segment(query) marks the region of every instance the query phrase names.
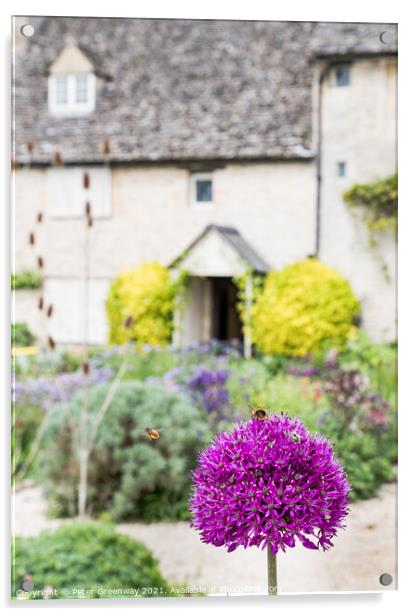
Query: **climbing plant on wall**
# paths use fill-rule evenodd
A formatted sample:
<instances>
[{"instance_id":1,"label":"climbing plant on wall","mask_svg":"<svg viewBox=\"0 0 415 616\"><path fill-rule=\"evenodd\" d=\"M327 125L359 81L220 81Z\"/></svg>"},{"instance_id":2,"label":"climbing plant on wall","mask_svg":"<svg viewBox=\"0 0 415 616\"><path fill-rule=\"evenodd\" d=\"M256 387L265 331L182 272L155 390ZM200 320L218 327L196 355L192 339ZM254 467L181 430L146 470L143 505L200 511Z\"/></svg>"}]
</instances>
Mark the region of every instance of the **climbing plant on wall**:
<instances>
[{"instance_id":1,"label":"climbing plant on wall","mask_svg":"<svg viewBox=\"0 0 415 616\"><path fill-rule=\"evenodd\" d=\"M382 179L377 179L372 182L365 184L355 184L343 194L346 203L351 206L357 208L363 212L363 216L369 233L369 246L375 249L378 243L377 240L379 233L387 231L396 233L397 229L398 207L398 182L397 173ZM386 281L390 283L391 277L387 263L382 253L378 250L378 255L380 266Z\"/></svg>"},{"instance_id":2,"label":"climbing plant on wall","mask_svg":"<svg viewBox=\"0 0 415 616\"><path fill-rule=\"evenodd\" d=\"M233 277L233 282L237 289L237 304L236 306L239 316L244 327L252 327L252 314L247 309L247 304L251 298L253 304L254 304L264 284L264 276L255 274L252 268L248 268L244 273ZM251 278L252 284L252 298L247 297L247 282L249 278Z\"/></svg>"},{"instance_id":3,"label":"climbing plant on wall","mask_svg":"<svg viewBox=\"0 0 415 616\"><path fill-rule=\"evenodd\" d=\"M398 201L398 184L397 173L384 178L365 184L355 184L343 194L346 204L353 206L359 206L363 209L365 221L370 232L383 231L387 229L395 230L397 223Z\"/></svg>"}]
</instances>

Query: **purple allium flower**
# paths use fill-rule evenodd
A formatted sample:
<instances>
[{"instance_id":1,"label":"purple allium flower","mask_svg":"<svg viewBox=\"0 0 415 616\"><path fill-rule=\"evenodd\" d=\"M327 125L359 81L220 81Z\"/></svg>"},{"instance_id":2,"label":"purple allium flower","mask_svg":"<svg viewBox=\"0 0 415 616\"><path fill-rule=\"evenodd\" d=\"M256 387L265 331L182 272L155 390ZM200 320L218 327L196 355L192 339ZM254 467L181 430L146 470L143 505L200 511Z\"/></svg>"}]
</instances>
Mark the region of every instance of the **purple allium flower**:
<instances>
[{"instance_id":1,"label":"purple allium flower","mask_svg":"<svg viewBox=\"0 0 415 616\"><path fill-rule=\"evenodd\" d=\"M198 530L202 541L217 546L226 545L228 553L240 546L269 546L274 554L289 547L294 547L297 539L309 549L329 548L333 545L331 540L343 526L342 521L347 514L348 496L350 487L345 471L335 458L330 443L319 434L310 435L299 419L281 415L271 414L264 420L252 419L246 422L237 423L231 432L217 435L211 445L198 455L199 464L193 475L193 488L190 503L190 510L193 515L192 526Z\"/></svg>"}]
</instances>

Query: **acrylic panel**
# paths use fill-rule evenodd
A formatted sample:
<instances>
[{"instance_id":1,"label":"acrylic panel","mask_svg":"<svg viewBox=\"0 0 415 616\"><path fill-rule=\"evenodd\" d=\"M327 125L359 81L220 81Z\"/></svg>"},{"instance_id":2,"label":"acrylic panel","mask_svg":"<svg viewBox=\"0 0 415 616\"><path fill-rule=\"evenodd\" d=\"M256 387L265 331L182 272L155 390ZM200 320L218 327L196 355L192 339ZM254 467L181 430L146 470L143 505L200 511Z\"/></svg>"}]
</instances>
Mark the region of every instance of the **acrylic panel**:
<instances>
[{"instance_id":1,"label":"acrylic panel","mask_svg":"<svg viewBox=\"0 0 415 616\"><path fill-rule=\"evenodd\" d=\"M396 289L397 164L396 157L397 24L375 23L286 22L18 16L13 18L13 88L12 457L12 598L24 600L352 592L378 592L396 589L396 470L397 466Z\"/></svg>"}]
</instances>

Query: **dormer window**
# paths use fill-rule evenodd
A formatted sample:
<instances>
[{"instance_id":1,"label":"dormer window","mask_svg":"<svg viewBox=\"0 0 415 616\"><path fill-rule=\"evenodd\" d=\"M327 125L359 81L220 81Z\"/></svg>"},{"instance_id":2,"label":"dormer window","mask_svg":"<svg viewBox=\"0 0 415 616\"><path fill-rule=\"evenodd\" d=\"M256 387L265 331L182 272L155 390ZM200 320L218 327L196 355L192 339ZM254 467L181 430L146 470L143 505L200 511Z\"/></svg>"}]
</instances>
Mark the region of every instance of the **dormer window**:
<instances>
[{"instance_id":1,"label":"dormer window","mask_svg":"<svg viewBox=\"0 0 415 616\"><path fill-rule=\"evenodd\" d=\"M57 114L87 113L93 111L95 107L95 92L96 88L95 81L95 75L91 74L80 74L76 75L72 74L51 75L49 78L49 108L52 113Z\"/></svg>"},{"instance_id":2,"label":"dormer window","mask_svg":"<svg viewBox=\"0 0 415 616\"><path fill-rule=\"evenodd\" d=\"M55 115L74 115L88 113L95 109L96 93L96 77L94 73L94 67L88 58L75 45L68 45L61 53L49 69L48 96L49 111Z\"/></svg>"}]
</instances>

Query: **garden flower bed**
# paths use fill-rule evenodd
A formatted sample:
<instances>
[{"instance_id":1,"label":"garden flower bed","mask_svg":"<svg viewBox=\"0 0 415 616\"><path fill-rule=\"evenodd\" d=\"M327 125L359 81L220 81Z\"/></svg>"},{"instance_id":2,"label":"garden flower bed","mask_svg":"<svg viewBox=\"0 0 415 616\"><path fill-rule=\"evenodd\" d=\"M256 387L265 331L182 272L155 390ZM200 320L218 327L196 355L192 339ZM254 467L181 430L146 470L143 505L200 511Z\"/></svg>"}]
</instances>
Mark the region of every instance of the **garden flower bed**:
<instances>
[{"instance_id":1,"label":"garden flower bed","mask_svg":"<svg viewBox=\"0 0 415 616\"><path fill-rule=\"evenodd\" d=\"M258 355L248 360L243 358L240 344L215 341L178 350L168 347L144 347L139 351L129 345L91 350L87 375L78 357L51 351L36 358L16 358L13 431L15 481L29 476L47 488L51 509L55 515L74 513L62 500L62 488L76 502L77 456L73 454L78 431L73 430L70 438L67 424L61 419L68 410L73 422L80 404L78 390L89 384L92 417L122 366L122 382L97 433L97 441L101 448L91 452L92 471L89 478L90 512L96 515L107 510L118 519L134 516L150 519L182 519L188 516L186 503L190 486L190 472L196 463L196 454L215 434L232 426L235 421L249 418L249 404L260 404L299 418L310 432L319 432L328 437L340 462L345 466L351 485L351 500L373 497L382 483L393 479L396 460L396 349L391 345L372 345L360 334L340 353L330 350L316 356L304 358ZM155 465L157 477L138 490L141 506L137 505L137 490L128 488L132 473L124 471L117 452L119 447L130 461L146 459L150 470L161 454L162 463ZM110 460L109 475L126 486L115 502L110 489L105 499L92 496L105 492L104 476L93 471L94 464L102 465L103 456ZM102 450L108 425L119 426L121 421L126 422L127 432L136 436L130 441L108 442ZM132 404L131 391L138 391L158 392L145 397L145 427L140 419L141 398ZM188 427L180 428L180 411L174 419L169 408L189 409ZM143 433L149 426L160 430L160 440L151 443ZM180 476L180 489L173 498L169 478L172 472ZM178 455L175 438L184 446L184 453ZM174 458L176 471L169 466ZM159 408L165 408L165 415L160 415Z\"/></svg>"}]
</instances>

